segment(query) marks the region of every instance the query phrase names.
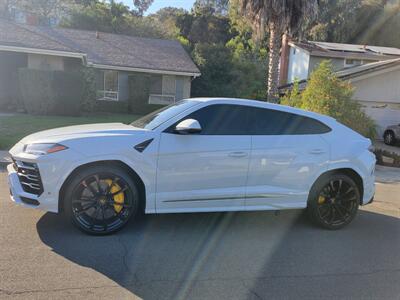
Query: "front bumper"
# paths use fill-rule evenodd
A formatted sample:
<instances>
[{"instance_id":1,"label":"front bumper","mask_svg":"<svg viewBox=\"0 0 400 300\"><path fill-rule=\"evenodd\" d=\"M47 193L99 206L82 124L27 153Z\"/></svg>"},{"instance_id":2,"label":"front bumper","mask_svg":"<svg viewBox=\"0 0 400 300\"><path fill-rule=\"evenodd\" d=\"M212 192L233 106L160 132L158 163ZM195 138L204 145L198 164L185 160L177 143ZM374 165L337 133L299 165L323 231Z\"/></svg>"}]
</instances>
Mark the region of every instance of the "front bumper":
<instances>
[{"instance_id":1,"label":"front bumper","mask_svg":"<svg viewBox=\"0 0 400 300\"><path fill-rule=\"evenodd\" d=\"M13 164L9 164L7 167L8 175L8 182L10 190L10 197L12 201L19 205L27 206L32 208L36 208L40 206L40 202L37 195L25 192L23 189L17 174L17 172L14 168Z\"/></svg>"},{"instance_id":2,"label":"front bumper","mask_svg":"<svg viewBox=\"0 0 400 300\"><path fill-rule=\"evenodd\" d=\"M27 207L32 208L53 212L58 212L58 203L57 198L51 197L52 193L44 191L41 195L32 194L25 191L22 186L19 178L17 172L14 167L12 163L7 166L8 177L8 181L10 192L10 198L15 204Z\"/></svg>"}]
</instances>

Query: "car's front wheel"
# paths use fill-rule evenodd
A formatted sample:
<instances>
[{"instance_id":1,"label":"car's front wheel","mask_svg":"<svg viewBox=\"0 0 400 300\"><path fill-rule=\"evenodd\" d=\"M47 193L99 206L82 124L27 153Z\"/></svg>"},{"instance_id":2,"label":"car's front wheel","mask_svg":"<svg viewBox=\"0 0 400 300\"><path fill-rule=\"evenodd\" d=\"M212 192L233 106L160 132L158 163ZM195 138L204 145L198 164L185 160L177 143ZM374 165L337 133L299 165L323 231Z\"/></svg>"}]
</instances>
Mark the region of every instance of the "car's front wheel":
<instances>
[{"instance_id":1,"label":"car's front wheel","mask_svg":"<svg viewBox=\"0 0 400 300\"><path fill-rule=\"evenodd\" d=\"M360 201L360 192L355 182L349 176L342 174L334 174L332 175L324 176L315 183L310 192L307 209L313 221L320 226L332 230L339 229L347 225L353 220L357 213Z\"/></svg>"},{"instance_id":2,"label":"car's front wheel","mask_svg":"<svg viewBox=\"0 0 400 300\"><path fill-rule=\"evenodd\" d=\"M119 168L111 166L95 166L80 171L69 183L66 190L64 199L65 203L65 212L68 218L70 218L73 224L83 231L90 234L99 235L110 234L122 228L137 211L139 206L139 196L138 189L135 183L125 171Z\"/></svg>"},{"instance_id":3,"label":"car's front wheel","mask_svg":"<svg viewBox=\"0 0 400 300\"><path fill-rule=\"evenodd\" d=\"M391 131L386 131L384 134L384 140L385 144L390 145L394 145L395 143L395 136L393 132Z\"/></svg>"}]
</instances>

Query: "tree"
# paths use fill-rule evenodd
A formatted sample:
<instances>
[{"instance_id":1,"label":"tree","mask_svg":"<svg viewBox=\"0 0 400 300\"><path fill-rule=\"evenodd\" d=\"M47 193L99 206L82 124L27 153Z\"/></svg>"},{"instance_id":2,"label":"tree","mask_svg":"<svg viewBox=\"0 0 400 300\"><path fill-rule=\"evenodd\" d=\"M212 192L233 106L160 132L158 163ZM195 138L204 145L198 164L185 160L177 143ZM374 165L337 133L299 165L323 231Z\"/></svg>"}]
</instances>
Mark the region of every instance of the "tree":
<instances>
[{"instance_id":1,"label":"tree","mask_svg":"<svg viewBox=\"0 0 400 300\"><path fill-rule=\"evenodd\" d=\"M196 0L193 6L193 10L195 13L205 8L212 9L215 14L220 15L226 16L228 14L229 6L229 0Z\"/></svg>"},{"instance_id":2,"label":"tree","mask_svg":"<svg viewBox=\"0 0 400 300\"><path fill-rule=\"evenodd\" d=\"M232 38L232 34L230 30L230 23L228 18L222 16L214 15L212 10L205 9L196 13L187 13L179 15L176 20L176 25L180 30L180 34L186 39L190 41L193 46L198 43L220 43L224 44Z\"/></svg>"},{"instance_id":3,"label":"tree","mask_svg":"<svg viewBox=\"0 0 400 300\"><path fill-rule=\"evenodd\" d=\"M281 103L287 105L293 106L323 114L328 115L336 119L340 122L365 136L372 138L376 135L376 127L374 122L363 110L360 103L352 99L354 90L350 83L339 79L333 71L330 61L323 61L312 73L304 91L300 93L296 83L292 90L282 99Z\"/></svg>"},{"instance_id":4,"label":"tree","mask_svg":"<svg viewBox=\"0 0 400 300\"><path fill-rule=\"evenodd\" d=\"M155 0L133 0L134 10L139 16L143 16L143 13L146 12L153 2Z\"/></svg>"},{"instance_id":5,"label":"tree","mask_svg":"<svg viewBox=\"0 0 400 300\"><path fill-rule=\"evenodd\" d=\"M356 30L354 30L351 39L352 42L363 44L381 45L384 46L400 47L400 38L399 34L400 26L400 1L396 0L391 1L385 0L364 0L362 9L360 9L357 19L357 23Z\"/></svg>"},{"instance_id":6,"label":"tree","mask_svg":"<svg viewBox=\"0 0 400 300\"><path fill-rule=\"evenodd\" d=\"M339 0L335 1L325 0L320 0L320 7L317 20L308 33L308 39L319 41L340 42L348 42L357 26L357 22L356 17L362 6L363 0Z\"/></svg>"},{"instance_id":7,"label":"tree","mask_svg":"<svg viewBox=\"0 0 400 300\"><path fill-rule=\"evenodd\" d=\"M255 31L261 36L268 30L269 36L269 57L267 91L267 98L269 101L278 102L279 63L281 42L282 35L287 32L293 35L298 33L302 29L304 25L309 23L315 18L318 7L318 0L288 0L284 1L280 0L241 0L241 10L249 19Z\"/></svg>"},{"instance_id":8,"label":"tree","mask_svg":"<svg viewBox=\"0 0 400 300\"><path fill-rule=\"evenodd\" d=\"M198 43L195 47L192 56L196 64L202 73L202 76L193 81L192 94L197 97L206 96L212 97L215 96L220 96L233 97L232 85L233 77L231 73L231 66L232 56L231 51L222 44L216 44L212 45L205 43Z\"/></svg>"},{"instance_id":9,"label":"tree","mask_svg":"<svg viewBox=\"0 0 400 300\"><path fill-rule=\"evenodd\" d=\"M315 23L309 31L307 37L308 39L320 41L335 42L358 44L380 45L385 46L400 47L400 35L398 34L400 27L400 0L339 0L335 1L325 0L320 0L320 8L318 17Z\"/></svg>"},{"instance_id":10,"label":"tree","mask_svg":"<svg viewBox=\"0 0 400 300\"><path fill-rule=\"evenodd\" d=\"M68 17L63 20L60 25L63 27L96 31L107 32L139 36L154 37L164 37L164 34L160 24L148 18L138 16L130 11L128 6L124 6L126 5L112 1L110 3L102 2L97 2L88 6L82 6L73 10Z\"/></svg>"},{"instance_id":11,"label":"tree","mask_svg":"<svg viewBox=\"0 0 400 300\"><path fill-rule=\"evenodd\" d=\"M193 59L198 66L203 75L193 81L192 90L192 95L196 97L208 96L223 97L234 97L260 99L260 91L262 91L263 74L265 74L265 66L261 63L247 59L236 59L233 55L232 50L222 44L210 44L205 43L201 44L196 44L195 48L192 54Z\"/></svg>"},{"instance_id":12,"label":"tree","mask_svg":"<svg viewBox=\"0 0 400 300\"><path fill-rule=\"evenodd\" d=\"M230 0L229 5L229 11L230 29L233 34L234 35L230 41L228 41L227 46L233 49L236 58L245 56L248 57L252 57L258 59L267 59L267 46L268 38L267 34L263 39L257 39L253 32L252 26L248 19L244 18L243 17L240 10L240 0Z\"/></svg>"},{"instance_id":13,"label":"tree","mask_svg":"<svg viewBox=\"0 0 400 300\"><path fill-rule=\"evenodd\" d=\"M159 10L155 13L148 16L147 18L149 18L155 22L158 22L163 29L165 33L165 36L171 38L176 38L180 35L180 31L176 24L178 17L180 16L188 13L185 9L172 7L166 7Z\"/></svg>"},{"instance_id":14,"label":"tree","mask_svg":"<svg viewBox=\"0 0 400 300\"><path fill-rule=\"evenodd\" d=\"M75 2L72 0L20 0L16 1L7 1L13 5L13 6L37 15L41 20L47 20L51 17L55 17L59 18L67 12L74 6Z\"/></svg>"}]
</instances>

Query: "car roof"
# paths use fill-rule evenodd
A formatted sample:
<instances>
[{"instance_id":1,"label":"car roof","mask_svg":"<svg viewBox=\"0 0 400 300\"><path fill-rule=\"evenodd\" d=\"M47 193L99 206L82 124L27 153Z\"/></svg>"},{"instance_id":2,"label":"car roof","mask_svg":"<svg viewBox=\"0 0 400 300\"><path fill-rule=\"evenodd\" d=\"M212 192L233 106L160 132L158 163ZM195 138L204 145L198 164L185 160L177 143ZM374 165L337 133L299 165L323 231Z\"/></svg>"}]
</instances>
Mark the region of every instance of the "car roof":
<instances>
[{"instance_id":1,"label":"car roof","mask_svg":"<svg viewBox=\"0 0 400 300\"><path fill-rule=\"evenodd\" d=\"M200 98L191 98L186 100L194 101L203 102L211 104L229 104L250 106L270 109L297 114L313 118L321 121L330 125L334 125L332 124L337 122L334 118L328 116L305 110L284 105L276 104L263 101L259 100L255 100L236 98L228 98L206 97Z\"/></svg>"}]
</instances>

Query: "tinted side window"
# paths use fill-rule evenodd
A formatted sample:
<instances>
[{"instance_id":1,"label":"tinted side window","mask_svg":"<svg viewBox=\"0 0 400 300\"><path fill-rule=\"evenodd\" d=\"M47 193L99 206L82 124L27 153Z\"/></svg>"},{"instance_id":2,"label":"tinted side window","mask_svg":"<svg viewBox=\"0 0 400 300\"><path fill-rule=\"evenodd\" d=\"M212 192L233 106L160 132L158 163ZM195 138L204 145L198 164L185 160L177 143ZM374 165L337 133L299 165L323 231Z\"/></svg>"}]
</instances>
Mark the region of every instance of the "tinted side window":
<instances>
[{"instance_id":1,"label":"tinted side window","mask_svg":"<svg viewBox=\"0 0 400 300\"><path fill-rule=\"evenodd\" d=\"M260 108L251 108L249 120L250 120L249 129L252 135L288 135L311 134L319 134L329 132L330 128L318 121L307 117L285 112Z\"/></svg>"},{"instance_id":2,"label":"tinted side window","mask_svg":"<svg viewBox=\"0 0 400 300\"><path fill-rule=\"evenodd\" d=\"M297 126L292 134L321 134L326 133L331 131L331 129L327 126L319 121L314 119L302 116L294 115L295 117L299 119L299 123L298 121L299 126Z\"/></svg>"},{"instance_id":3,"label":"tinted side window","mask_svg":"<svg viewBox=\"0 0 400 300\"><path fill-rule=\"evenodd\" d=\"M181 121L185 119L194 119L198 121L202 128L201 135L243 135L247 134L247 110L245 106L235 105L215 104L217 105L211 105L200 109L194 112L182 119L166 131L168 132L172 132L176 125Z\"/></svg>"}]
</instances>

